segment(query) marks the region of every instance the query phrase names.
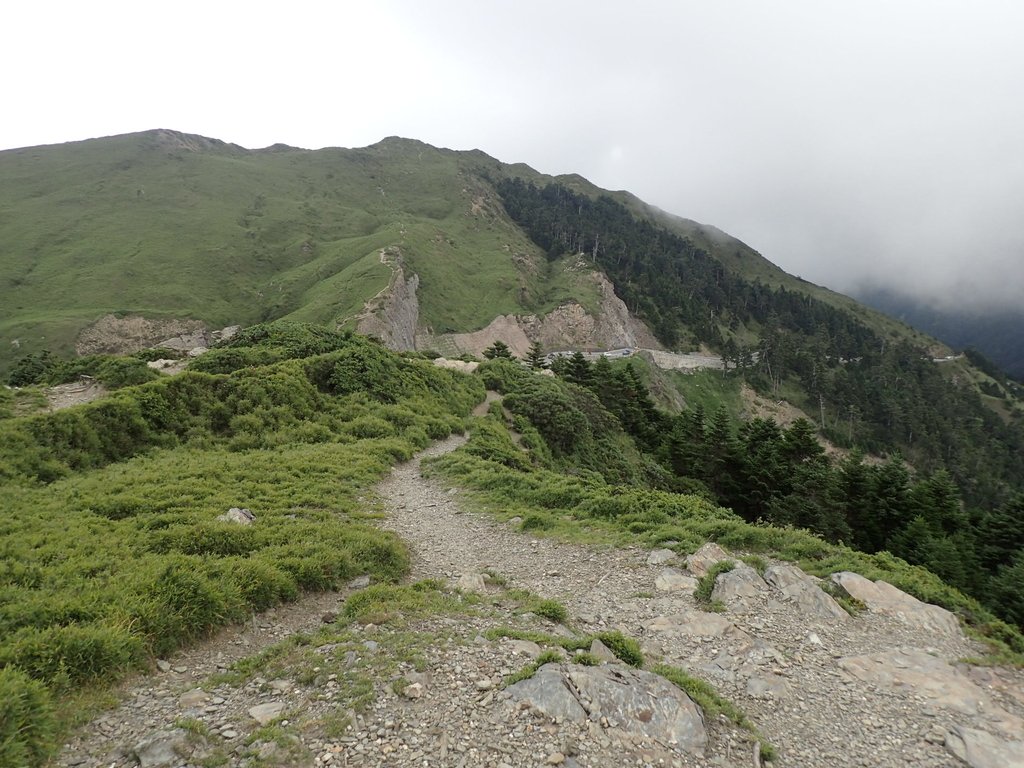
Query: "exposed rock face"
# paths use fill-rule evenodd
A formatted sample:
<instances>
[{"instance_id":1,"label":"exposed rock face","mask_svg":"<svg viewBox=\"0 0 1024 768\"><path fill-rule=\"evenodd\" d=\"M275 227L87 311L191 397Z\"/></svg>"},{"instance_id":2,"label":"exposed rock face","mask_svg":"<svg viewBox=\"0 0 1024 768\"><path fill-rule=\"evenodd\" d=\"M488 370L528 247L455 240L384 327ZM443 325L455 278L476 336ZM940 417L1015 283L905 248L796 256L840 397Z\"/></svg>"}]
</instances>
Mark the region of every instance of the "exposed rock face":
<instances>
[{"instance_id":1,"label":"exposed rock face","mask_svg":"<svg viewBox=\"0 0 1024 768\"><path fill-rule=\"evenodd\" d=\"M938 606L924 603L882 580L872 582L856 573L848 572L841 572L832 575L833 582L839 585L852 597L865 603L870 610L894 617L910 625L925 627L932 631L950 636L958 636L961 631L956 617L950 612Z\"/></svg>"},{"instance_id":2,"label":"exposed rock face","mask_svg":"<svg viewBox=\"0 0 1024 768\"><path fill-rule=\"evenodd\" d=\"M392 277L388 288L368 303L366 312L357 324L357 332L379 338L387 347L401 351L416 349L416 334L419 321L419 309L417 291L419 284L419 276L413 272L407 278L400 260L392 265ZM382 262L387 258L382 253Z\"/></svg>"},{"instance_id":3,"label":"exposed rock face","mask_svg":"<svg viewBox=\"0 0 1024 768\"><path fill-rule=\"evenodd\" d=\"M727 604L759 596L767 589L767 585L754 569L742 563L731 571L721 574L717 577L712 596L712 600L719 600Z\"/></svg>"},{"instance_id":4,"label":"exposed rock face","mask_svg":"<svg viewBox=\"0 0 1024 768\"><path fill-rule=\"evenodd\" d=\"M76 353L80 355L129 353L160 345L164 342L176 338L201 338L203 343L196 343L182 349L209 345L205 338L206 326L198 320L176 319L150 319L139 316L118 317L108 313L80 333L75 345Z\"/></svg>"},{"instance_id":5,"label":"exposed rock face","mask_svg":"<svg viewBox=\"0 0 1024 768\"><path fill-rule=\"evenodd\" d=\"M171 730L153 732L135 745L132 750L141 768L170 768L186 761L193 751L188 734L185 730L178 728Z\"/></svg>"},{"instance_id":6,"label":"exposed rock face","mask_svg":"<svg viewBox=\"0 0 1024 768\"><path fill-rule=\"evenodd\" d=\"M635 348L639 347L659 349L660 344L642 322L631 316L626 306L615 294L611 283L601 272L591 272L586 277L594 282L600 296L598 311L593 314L576 301L569 301L542 316L533 314L519 315L510 314L496 316L485 328L472 332L434 336L421 329L416 341L417 349L433 348L448 354L465 353L480 355L497 340L508 345L515 355L524 357L533 341L539 342L546 350L556 350L581 348L606 349L625 347Z\"/></svg>"},{"instance_id":7,"label":"exposed rock face","mask_svg":"<svg viewBox=\"0 0 1024 768\"><path fill-rule=\"evenodd\" d=\"M531 678L515 684L506 689L512 699L552 717L579 722L589 719L605 718L616 726L606 732L619 741L655 740L664 743L676 743L681 750L701 755L708 740L701 712L685 693L658 675L617 664L593 667L559 664L546 664Z\"/></svg>"},{"instance_id":8,"label":"exposed rock face","mask_svg":"<svg viewBox=\"0 0 1024 768\"><path fill-rule=\"evenodd\" d=\"M814 580L797 567L790 565L775 565L765 570L765 581L777 589L794 604L801 613L808 616L845 621L849 619L849 614L830 596L823 592Z\"/></svg>"}]
</instances>

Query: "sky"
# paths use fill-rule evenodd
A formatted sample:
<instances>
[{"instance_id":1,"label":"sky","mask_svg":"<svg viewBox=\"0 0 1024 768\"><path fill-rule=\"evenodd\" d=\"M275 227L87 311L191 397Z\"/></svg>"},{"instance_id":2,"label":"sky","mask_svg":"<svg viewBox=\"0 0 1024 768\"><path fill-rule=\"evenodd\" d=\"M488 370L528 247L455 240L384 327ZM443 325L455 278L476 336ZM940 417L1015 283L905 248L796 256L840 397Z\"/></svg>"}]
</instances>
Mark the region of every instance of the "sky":
<instances>
[{"instance_id":1,"label":"sky","mask_svg":"<svg viewBox=\"0 0 1024 768\"><path fill-rule=\"evenodd\" d=\"M685 0L610 2L603 0L390 0L281 3L179 0L173 3L32 0L0 11L5 32L0 61L5 76L0 149L54 143L156 128L179 129L255 148L279 142L307 148L365 146L395 134L454 149L480 149L504 162L525 162L544 173L579 173L604 188L627 190L671 213L720 227L793 274L848 293L869 282L958 306L1011 306L1024 302L1024 8L1020 2L919 0Z\"/></svg>"}]
</instances>

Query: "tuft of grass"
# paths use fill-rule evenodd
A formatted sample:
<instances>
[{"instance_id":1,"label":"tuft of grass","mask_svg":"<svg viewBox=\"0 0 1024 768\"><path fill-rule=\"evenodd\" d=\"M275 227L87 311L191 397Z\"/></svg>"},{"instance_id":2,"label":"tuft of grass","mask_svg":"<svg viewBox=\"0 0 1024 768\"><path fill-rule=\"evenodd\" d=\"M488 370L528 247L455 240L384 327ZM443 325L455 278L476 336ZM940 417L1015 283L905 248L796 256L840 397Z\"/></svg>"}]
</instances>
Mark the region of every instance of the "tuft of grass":
<instances>
[{"instance_id":1,"label":"tuft of grass","mask_svg":"<svg viewBox=\"0 0 1024 768\"><path fill-rule=\"evenodd\" d=\"M564 605L553 599L536 599L530 606L533 613L557 623L565 623L568 618L568 612Z\"/></svg>"},{"instance_id":2,"label":"tuft of grass","mask_svg":"<svg viewBox=\"0 0 1024 768\"><path fill-rule=\"evenodd\" d=\"M505 688L513 684L532 677L537 671L541 667L549 663L558 663L562 661L562 654L555 650L546 650L536 659L519 670L507 676L502 680L501 687Z\"/></svg>"},{"instance_id":3,"label":"tuft of grass","mask_svg":"<svg viewBox=\"0 0 1024 768\"><path fill-rule=\"evenodd\" d=\"M731 561L719 561L713 565L708 570L698 581L694 596L695 600L701 605L707 607L712 605L712 600L711 596L718 576L731 571L735 569L735 563Z\"/></svg>"},{"instance_id":4,"label":"tuft of grass","mask_svg":"<svg viewBox=\"0 0 1024 768\"><path fill-rule=\"evenodd\" d=\"M851 616L855 617L863 613L867 610L866 604L862 601L852 596L836 583L831 581L823 581L818 585L825 593L829 595Z\"/></svg>"},{"instance_id":5,"label":"tuft of grass","mask_svg":"<svg viewBox=\"0 0 1024 768\"><path fill-rule=\"evenodd\" d=\"M768 565L767 561L761 556L751 554L753 555L744 555L740 557L740 560L755 570L759 575L763 577Z\"/></svg>"},{"instance_id":6,"label":"tuft of grass","mask_svg":"<svg viewBox=\"0 0 1024 768\"><path fill-rule=\"evenodd\" d=\"M341 613L347 619L364 624L371 623L375 624L400 623L408 618L455 611L459 604L453 596L445 593L440 582L436 580L425 580L409 585L393 585L381 584L373 585L351 595L346 601Z\"/></svg>"}]
</instances>

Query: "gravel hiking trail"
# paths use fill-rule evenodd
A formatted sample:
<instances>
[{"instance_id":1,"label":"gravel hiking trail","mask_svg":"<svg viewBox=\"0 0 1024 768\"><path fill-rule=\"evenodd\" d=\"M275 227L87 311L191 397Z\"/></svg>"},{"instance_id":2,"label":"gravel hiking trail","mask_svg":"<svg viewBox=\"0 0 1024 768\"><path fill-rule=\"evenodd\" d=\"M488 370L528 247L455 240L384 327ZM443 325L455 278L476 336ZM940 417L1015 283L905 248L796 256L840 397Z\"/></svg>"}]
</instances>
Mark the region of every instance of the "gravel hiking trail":
<instances>
[{"instance_id":1,"label":"gravel hiking trail","mask_svg":"<svg viewBox=\"0 0 1024 768\"><path fill-rule=\"evenodd\" d=\"M924 624L871 610L854 617L811 615L798 609L788 593L755 577L758 585L729 600L723 613L704 612L693 597L694 580L682 558L669 551L579 545L536 536L476 511L457 488L421 473L421 460L459 449L468 439L460 434L437 442L393 470L376 488L375 498L384 512L380 525L404 539L412 554L410 581L475 579L493 600L486 609L461 616L431 616L403 626L355 626L355 641L314 648L326 659L324 673L312 679L288 670L233 685L209 678L235 661L299 633L311 634L340 609L351 590L308 597L264 614L161 663L161 671L125 682L122 704L76 732L57 762L62 766L181 768L226 765L240 768L354 766L525 768L557 764L568 768L642 766L746 768L756 765L748 736L722 716L707 717L708 742L703 754L690 754L663 743L639 749L613 739L616 723L578 723L516 707L500 684L540 652L534 644L486 635L489 629L507 625L556 635L617 630L639 641L648 659L675 665L712 684L721 695L741 707L777 752L775 767L954 768L964 766L948 745L962 734L968 751L986 739L1024 732L1024 680L1020 671L969 667L956 661L980 652L959 630L942 633ZM517 588L563 603L570 615L564 626L508 606L501 596ZM350 709L340 683L360 669L374 675L372 701L361 710ZM184 719L192 722L193 735L177 736L164 763L140 759L139 744L169 742ZM279 717L270 736L252 713L269 709ZM483 417L499 396L490 392L473 414ZM342 713L349 725L341 730L322 727ZM1010 758L991 765L1016 766L1012 744ZM417 661L401 658L415 644ZM338 674L326 675L328 662L336 662Z\"/></svg>"}]
</instances>

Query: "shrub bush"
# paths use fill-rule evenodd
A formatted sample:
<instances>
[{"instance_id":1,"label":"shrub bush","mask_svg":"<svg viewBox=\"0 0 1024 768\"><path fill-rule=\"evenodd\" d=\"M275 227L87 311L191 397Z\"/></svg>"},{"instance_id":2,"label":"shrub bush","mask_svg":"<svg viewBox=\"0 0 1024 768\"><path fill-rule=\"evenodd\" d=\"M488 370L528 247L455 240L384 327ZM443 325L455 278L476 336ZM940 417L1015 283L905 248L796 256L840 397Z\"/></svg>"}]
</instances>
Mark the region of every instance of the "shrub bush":
<instances>
[{"instance_id":1,"label":"shrub bush","mask_svg":"<svg viewBox=\"0 0 1024 768\"><path fill-rule=\"evenodd\" d=\"M0 667L0 766L39 768L45 765L54 751L55 723L52 703L46 687L17 669Z\"/></svg>"}]
</instances>

